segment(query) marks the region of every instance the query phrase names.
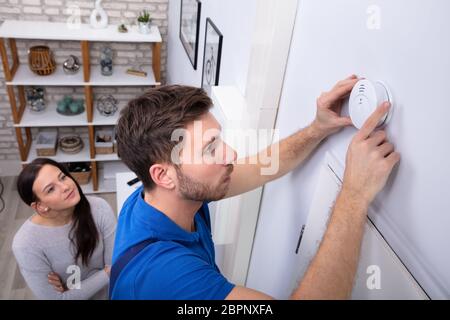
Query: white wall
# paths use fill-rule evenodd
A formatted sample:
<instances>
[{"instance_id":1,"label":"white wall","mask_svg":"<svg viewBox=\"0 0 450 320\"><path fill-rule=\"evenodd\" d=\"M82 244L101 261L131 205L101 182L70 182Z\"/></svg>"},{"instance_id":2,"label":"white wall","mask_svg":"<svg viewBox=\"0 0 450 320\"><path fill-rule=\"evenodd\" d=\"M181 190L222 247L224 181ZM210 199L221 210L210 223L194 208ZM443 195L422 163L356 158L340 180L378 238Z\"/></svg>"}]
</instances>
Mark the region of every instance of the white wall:
<instances>
[{"instance_id":1,"label":"white wall","mask_svg":"<svg viewBox=\"0 0 450 320\"><path fill-rule=\"evenodd\" d=\"M179 38L180 10L181 0L169 0L168 56L167 67L167 83L188 85L200 87L202 78L203 64L203 56L206 19L210 18L222 33L223 40L219 84L221 86L230 86L237 87L240 95L244 96L246 92L248 70L254 34L256 11L256 0L239 1L235 0L226 1L212 0L202 0L197 67L195 71ZM215 240L216 262L222 272L230 281L240 284L245 282L246 269L238 273L235 269L235 265L239 263L237 240L236 238L239 234L239 229L236 225L228 234L229 241L216 241L221 232L217 232L216 226L224 222L224 219L216 219L217 208L224 208L228 211L235 210L226 217L221 218L237 217L240 213L236 209L236 200L230 205L230 201L226 200L221 202L210 204L211 217L213 229L212 233ZM247 265L249 258L249 254L247 254ZM251 243L248 247L249 252L251 248ZM237 220L231 218L231 222ZM229 222L224 224L230 226ZM240 239L243 244L244 240Z\"/></svg>"},{"instance_id":2,"label":"white wall","mask_svg":"<svg viewBox=\"0 0 450 320\"><path fill-rule=\"evenodd\" d=\"M234 85L238 87L243 95L245 93L248 68L255 16L256 0L244 0L246 1L232 0L223 1L217 0L202 0L201 20L200 27L197 70L194 70L190 61L179 38L179 33L180 11L181 0L169 0L168 56L167 67L167 82L170 84L181 84L201 87L203 60L203 54L205 35L205 26L207 17L211 18L223 35L223 42L220 72L219 85Z\"/></svg>"},{"instance_id":3,"label":"white wall","mask_svg":"<svg viewBox=\"0 0 450 320\"><path fill-rule=\"evenodd\" d=\"M315 115L315 99L322 91L327 90L337 81L353 73L373 79L383 80L389 84L396 101L396 109L387 130L388 136L402 155L401 163L394 171L385 188L372 207L371 219L408 269L431 298L450 298L450 256L447 251L450 244L450 168L447 164L450 153L448 138L448 121L450 114L448 103L450 64L450 44L447 40L450 35L450 3L446 0L423 1L417 0L378 1L360 0L304 0L300 3L277 122L282 138L310 123ZM356 130L349 128L327 140L302 167L265 187L247 285L279 298L286 298L298 272L294 254L301 227L306 221L324 153L329 149L343 164L347 147ZM372 4L380 9L381 29L371 29L366 26L370 16L367 11Z\"/></svg>"}]
</instances>

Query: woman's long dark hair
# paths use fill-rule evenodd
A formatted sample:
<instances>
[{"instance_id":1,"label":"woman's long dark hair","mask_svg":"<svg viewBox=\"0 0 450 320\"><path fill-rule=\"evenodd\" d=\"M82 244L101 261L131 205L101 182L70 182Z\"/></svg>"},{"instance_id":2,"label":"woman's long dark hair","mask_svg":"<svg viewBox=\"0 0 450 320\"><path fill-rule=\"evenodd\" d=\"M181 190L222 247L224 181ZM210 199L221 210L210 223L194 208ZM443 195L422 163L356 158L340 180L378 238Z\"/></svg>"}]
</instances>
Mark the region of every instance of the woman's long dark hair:
<instances>
[{"instance_id":1,"label":"woman's long dark hair","mask_svg":"<svg viewBox=\"0 0 450 320\"><path fill-rule=\"evenodd\" d=\"M92 216L90 205L81 188L77 182L70 174L65 166L48 158L37 158L25 167L20 174L17 181L17 186L18 192L22 200L28 205L39 200L32 190L32 187L37 176L41 169L45 165L51 165L58 168L68 177L74 181L78 189L80 196L80 201L75 207L73 215L73 224L69 234L69 238L72 244L76 248L75 263L81 256L82 264L87 265L99 241L98 231Z\"/></svg>"}]
</instances>

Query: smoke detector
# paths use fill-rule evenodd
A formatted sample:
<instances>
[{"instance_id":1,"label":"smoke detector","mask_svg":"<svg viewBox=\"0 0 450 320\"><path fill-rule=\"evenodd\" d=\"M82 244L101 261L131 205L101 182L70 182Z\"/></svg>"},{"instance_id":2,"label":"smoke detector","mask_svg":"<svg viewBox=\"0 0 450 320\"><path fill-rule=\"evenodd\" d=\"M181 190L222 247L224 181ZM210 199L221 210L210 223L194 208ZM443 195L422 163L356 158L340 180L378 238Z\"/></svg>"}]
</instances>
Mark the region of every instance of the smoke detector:
<instances>
[{"instance_id":1,"label":"smoke detector","mask_svg":"<svg viewBox=\"0 0 450 320\"><path fill-rule=\"evenodd\" d=\"M357 82L350 95L349 102L349 111L350 117L355 127L359 129L362 127L365 122L376 109L380 105L384 102L388 101L391 105L389 111L380 121L377 127L382 127L388 123L392 115L394 105L391 92L385 83L381 81L372 81L364 79Z\"/></svg>"}]
</instances>

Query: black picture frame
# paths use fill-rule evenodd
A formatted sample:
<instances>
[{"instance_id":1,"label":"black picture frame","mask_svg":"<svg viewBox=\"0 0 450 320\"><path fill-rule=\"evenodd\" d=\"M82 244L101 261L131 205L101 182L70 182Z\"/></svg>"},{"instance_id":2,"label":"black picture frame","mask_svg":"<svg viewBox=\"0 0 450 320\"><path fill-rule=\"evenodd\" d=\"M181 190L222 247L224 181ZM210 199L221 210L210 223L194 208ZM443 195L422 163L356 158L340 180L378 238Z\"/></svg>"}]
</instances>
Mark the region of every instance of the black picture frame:
<instances>
[{"instance_id":1,"label":"black picture frame","mask_svg":"<svg viewBox=\"0 0 450 320\"><path fill-rule=\"evenodd\" d=\"M210 18L206 18L204 50L203 59L202 82L201 86L210 96L211 92L211 87L219 84L220 69L221 59L223 40L223 35L217 27Z\"/></svg>"},{"instance_id":2,"label":"black picture frame","mask_svg":"<svg viewBox=\"0 0 450 320\"><path fill-rule=\"evenodd\" d=\"M198 51L199 36L200 26L201 8L202 4L199 0L181 0L179 37L184 48L195 71L197 69Z\"/></svg>"}]
</instances>

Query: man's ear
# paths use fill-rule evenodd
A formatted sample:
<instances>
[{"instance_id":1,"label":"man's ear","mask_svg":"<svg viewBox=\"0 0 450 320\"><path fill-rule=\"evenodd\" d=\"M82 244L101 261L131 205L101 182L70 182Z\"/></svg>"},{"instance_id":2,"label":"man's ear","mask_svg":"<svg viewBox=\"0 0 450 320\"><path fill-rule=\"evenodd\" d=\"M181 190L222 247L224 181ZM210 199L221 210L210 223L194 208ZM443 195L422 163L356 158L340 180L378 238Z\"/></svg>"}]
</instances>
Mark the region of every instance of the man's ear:
<instances>
[{"instance_id":1,"label":"man's ear","mask_svg":"<svg viewBox=\"0 0 450 320\"><path fill-rule=\"evenodd\" d=\"M149 168L149 173L154 183L157 185L167 189L171 189L175 188L175 183L170 174L168 174L169 170L169 165L165 164L154 164Z\"/></svg>"}]
</instances>

